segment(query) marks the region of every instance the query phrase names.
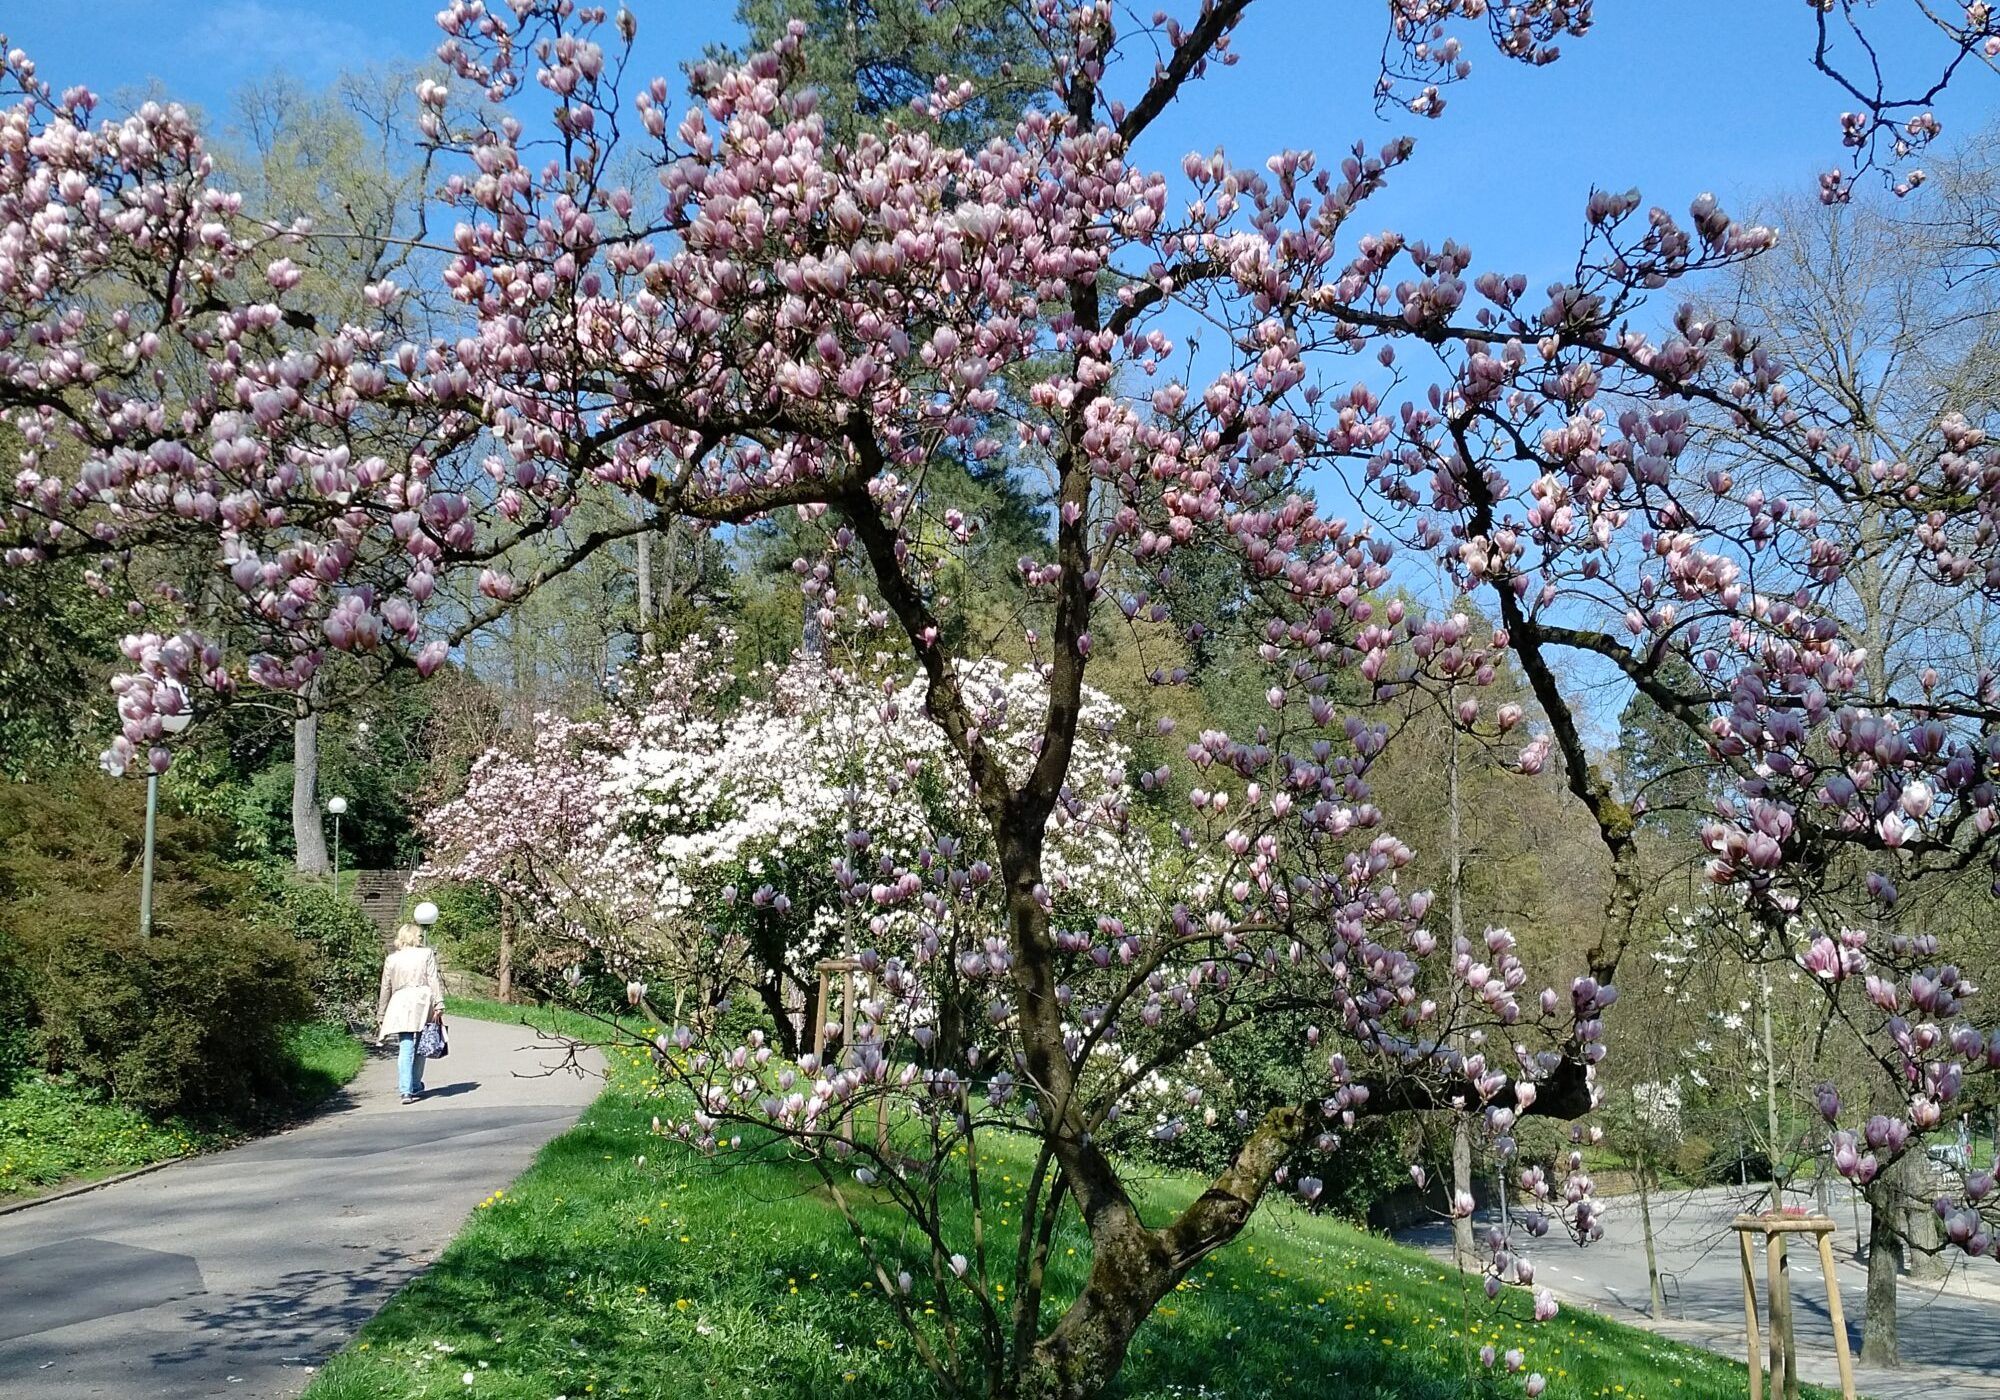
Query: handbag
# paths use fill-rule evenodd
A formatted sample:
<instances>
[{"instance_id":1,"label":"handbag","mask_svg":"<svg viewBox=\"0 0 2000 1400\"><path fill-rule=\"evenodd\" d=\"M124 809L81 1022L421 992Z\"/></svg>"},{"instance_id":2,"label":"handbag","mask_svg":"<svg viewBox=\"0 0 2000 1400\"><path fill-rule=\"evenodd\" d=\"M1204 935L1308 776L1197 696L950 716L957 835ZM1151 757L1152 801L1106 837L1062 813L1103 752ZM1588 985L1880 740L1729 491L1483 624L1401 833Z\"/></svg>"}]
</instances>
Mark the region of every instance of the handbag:
<instances>
[{"instance_id":1,"label":"handbag","mask_svg":"<svg viewBox=\"0 0 2000 1400\"><path fill-rule=\"evenodd\" d=\"M426 1023L418 1037L416 1048L418 1054L429 1059L441 1059L447 1057L449 1052L448 1034L441 1019L432 1019Z\"/></svg>"}]
</instances>

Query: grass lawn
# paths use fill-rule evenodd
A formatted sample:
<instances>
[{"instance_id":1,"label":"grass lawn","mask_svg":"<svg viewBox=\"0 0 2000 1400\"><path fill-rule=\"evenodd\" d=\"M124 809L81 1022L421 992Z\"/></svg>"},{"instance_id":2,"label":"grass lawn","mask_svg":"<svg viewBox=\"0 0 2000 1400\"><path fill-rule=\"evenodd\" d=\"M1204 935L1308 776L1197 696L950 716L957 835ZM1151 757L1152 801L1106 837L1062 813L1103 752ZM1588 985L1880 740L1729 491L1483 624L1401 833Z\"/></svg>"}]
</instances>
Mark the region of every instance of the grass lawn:
<instances>
[{"instance_id":1,"label":"grass lawn","mask_svg":"<svg viewBox=\"0 0 2000 1400\"><path fill-rule=\"evenodd\" d=\"M337 1025L309 1024L295 1028L288 1037L288 1095L283 1103L270 1106L261 1122L250 1123L179 1117L159 1120L112 1102L103 1094L65 1079L29 1074L0 1099L0 1197L35 1194L71 1181L89 1180L181 1156L223 1147L252 1131L320 1102L358 1073L367 1053L361 1042Z\"/></svg>"},{"instance_id":2,"label":"grass lawn","mask_svg":"<svg viewBox=\"0 0 2000 1400\"><path fill-rule=\"evenodd\" d=\"M469 996L447 995L447 1015L522 1025L591 1043L602 1043L614 1036L610 1025L604 1020L560 1007L525 1005ZM636 1028L645 1025L642 1017L625 1017L614 1023Z\"/></svg>"},{"instance_id":3,"label":"grass lawn","mask_svg":"<svg viewBox=\"0 0 2000 1400\"><path fill-rule=\"evenodd\" d=\"M591 1397L918 1400L935 1392L812 1171L787 1164L726 1167L694 1156L650 1132L661 1101L650 1096L643 1052L614 1052L613 1082L573 1130L551 1143L516 1185L489 1198L435 1266L391 1301L306 1392L306 1400L413 1400L461 1396L537 1400ZM1521 1347L1556 1399L1673 1400L1746 1394L1743 1366L1573 1309L1537 1327L1526 1296L1509 1292L1497 1306L1426 1256L1281 1203L1262 1210L1240 1240L1198 1269L1142 1330L1117 1392L1125 1400L1435 1400L1520 1394L1518 1379L1500 1385L1476 1361L1479 1346ZM1053 1294L1075 1289L1087 1244L1073 1220L1059 1233L1052 1260ZM1197 1189L1190 1179L1166 1175L1145 1184L1146 1204L1163 1215ZM1020 1191L1022 1163L988 1164L987 1180ZM893 1240L896 1216L878 1211L878 1241Z\"/></svg>"}]
</instances>

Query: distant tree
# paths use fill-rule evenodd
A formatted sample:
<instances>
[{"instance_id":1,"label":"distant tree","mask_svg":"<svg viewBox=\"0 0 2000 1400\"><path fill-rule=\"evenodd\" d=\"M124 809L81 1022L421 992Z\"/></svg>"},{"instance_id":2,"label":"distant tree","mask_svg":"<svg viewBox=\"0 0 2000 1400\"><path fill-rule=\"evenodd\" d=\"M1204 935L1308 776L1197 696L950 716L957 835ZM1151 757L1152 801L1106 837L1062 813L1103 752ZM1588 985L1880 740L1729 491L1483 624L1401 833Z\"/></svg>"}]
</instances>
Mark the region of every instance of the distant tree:
<instances>
[{"instance_id":1,"label":"distant tree","mask_svg":"<svg viewBox=\"0 0 2000 1400\"><path fill-rule=\"evenodd\" d=\"M1619 788L1643 826L1681 840L1691 839L1703 821L1713 814L1717 764L1701 735L1667 713L1641 689L1632 691L1619 717L1616 773ZM1681 657L1671 654L1661 660L1661 680L1681 693L1695 689L1691 669Z\"/></svg>"},{"instance_id":2,"label":"distant tree","mask_svg":"<svg viewBox=\"0 0 2000 1400\"><path fill-rule=\"evenodd\" d=\"M293 317L305 324L340 325L367 314L364 289L400 278L410 292L399 300L398 321L409 330L422 331L432 324L435 259L425 250L425 163L414 141L413 73L385 70L344 74L327 92L312 92L282 73L248 86L237 96L234 123L219 144L221 165L243 196L246 212L274 227L310 228L317 236L294 244ZM299 694L289 766L291 845L297 870L317 874L328 869L322 795L320 729L323 712L343 678L331 671L316 675ZM371 426L365 417L354 421L350 440L363 451L384 445L381 423Z\"/></svg>"},{"instance_id":3,"label":"distant tree","mask_svg":"<svg viewBox=\"0 0 2000 1400\"><path fill-rule=\"evenodd\" d=\"M946 120L943 130L966 147L1009 132L1024 111L1047 106L1049 99L1049 54L1019 0L739 0L736 16L749 32L749 50L767 49L785 37L792 22L805 24L802 46L809 81L822 92L823 109L836 136L850 137L908 115L912 103L931 97L941 77L971 84L971 93Z\"/></svg>"},{"instance_id":4,"label":"distant tree","mask_svg":"<svg viewBox=\"0 0 2000 1400\"><path fill-rule=\"evenodd\" d=\"M79 560L46 570L0 577L0 778L20 779L84 762L101 744L102 731L116 712L107 682L119 663L118 643L133 621L121 604L91 587L89 569Z\"/></svg>"}]
</instances>

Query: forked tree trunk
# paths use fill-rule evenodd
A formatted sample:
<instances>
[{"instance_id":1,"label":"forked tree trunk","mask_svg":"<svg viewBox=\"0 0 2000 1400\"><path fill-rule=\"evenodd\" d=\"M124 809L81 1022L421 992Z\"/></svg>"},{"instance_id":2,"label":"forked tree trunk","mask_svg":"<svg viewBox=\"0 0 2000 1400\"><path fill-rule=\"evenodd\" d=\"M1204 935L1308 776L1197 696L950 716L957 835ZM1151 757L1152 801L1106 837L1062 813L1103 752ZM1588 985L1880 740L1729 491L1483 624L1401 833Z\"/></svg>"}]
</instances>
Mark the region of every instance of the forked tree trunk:
<instances>
[{"instance_id":1,"label":"forked tree trunk","mask_svg":"<svg viewBox=\"0 0 2000 1400\"><path fill-rule=\"evenodd\" d=\"M1092 1261L1085 1287L1055 1327L1033 1347L1012 1400L1094 1400L1119 1372L1135 1334L1154 1308L1204 1258L1234 1239L1248 1222L1275 1171L1300 1140L1303 1118L1296 1108L1272 1109L1244 1142L1235 1159L1179 1217L1159 1229L1146 1227L1100 1149L1086 1140L1064 1139L1056 1147L1091 1235ZM1076 1162L1080 1177L1066 1163Z\"/></svg>"},{"instance_id":2,"label":"forked tree trunk","mask_svg":"<svg viewBox=\"0 0 2000 1400\"><path fill-rule=\"evenodd\" d=\"M759 998L772 1021L780 1052L786 1059L795 1060L805 1052L806 1046L799 1043L798 1036L785 995L786 988L781 976L759 984L758 991Z\"/></svg>"},{"instance_id":3,"label":"forked tree trunk","mask_svg":"<svg viewBox=\"0 0 2000 1400\"><path fill-rule=\"evenodd\" d=\"M1300 1139L1303 1119L1297 1108L1275 1108L1252 1130L1233 1161L1177 1219L1157 1229L1146 1226L1110 1159L1088 1130L1075 1094L1074 1070L1067 1053L1048 916L1040 900L1042 817L1015 817L995 823L998 851L1006 886L1010 944L1018 951L1014 970L1025 1081L1036 1086L1050 1148L1091 1238L1091 1268L1083 1289L1051 1330L1014 1362L1020 1369L1011 1400L1092 1400L1117 1376L1140 1325L1198 1262L1239 1235L1277 1169Z\"/></svg>"},{"instance_id":4,"label":"forked tree trunk","mask_svg":"<svg viewBox=\"0 0 2000 1400\"><path fill-rule=\"evenodd\" d=\"M1016 1400L1091 1400L1119 1372L1136 1331L1182 1276L1167 1266L1158 1238L1132 1214L1114 1221L1101 1221L1092 1228L1092 1268L1084 1288L1053 1330L1036 1343L1023 1375Z\"/></svg>"},{"instance_id":5,"label":"forked tree trunk","mask_svg":"<svg viewBox=\"0 0 2000 1400\"><path fill-rule=\"evenodd\" d=\"M294 720L294 766L291 815L295 847L295 869L301 873L326 874L330 868L326 839L317 797L319 757L317 738L318 714L307 710Z\"/></svg>"}]
</instances>

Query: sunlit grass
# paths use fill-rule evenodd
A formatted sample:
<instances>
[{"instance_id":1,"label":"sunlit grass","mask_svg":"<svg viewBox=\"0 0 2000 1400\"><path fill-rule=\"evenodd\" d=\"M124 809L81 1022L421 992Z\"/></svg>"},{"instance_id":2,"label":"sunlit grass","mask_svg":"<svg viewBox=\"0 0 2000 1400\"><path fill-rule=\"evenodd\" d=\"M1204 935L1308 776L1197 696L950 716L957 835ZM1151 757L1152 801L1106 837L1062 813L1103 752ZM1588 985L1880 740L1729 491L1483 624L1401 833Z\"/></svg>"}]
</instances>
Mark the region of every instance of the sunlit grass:
<instances>
[{"instance_id":1,"label":"sunlit grass","mask_svg":"<svg viewBox=\"0 0 2000 1400\"><path fill-rule=\"evenodd\" d=\"M309 1400L403 1400L471 1394L534 1400L588 1397L825 1397L918 1400L936 1393L814 1170L794 1162L731 1166L697 1157L651 1130L663 1103L653 1096L643 1051L614 1051L612 1084L572 1131L553 1141L516 1185L488 1199L436 1266L392 1301L306 1393ZM1673 1400L1746 1394L1743 1366L1574 1309L1536 1326L1527 1297L1510 1292L1497 1304L1428 1257L1282 1203L1262 1209L1240 1240L1199 1268L1143 1329L1115 1394L1127 1400L1443 1400L1522 1393L1479 1365L1480 1346L1519 1347L1559 1399ZM1001 1149L984 1166L983 1180L998 1190L991 1221L1012 1222L1027 1165ZM1056 1235L1051 1293L1073 1293L1087 1260L1087 1239L1072 1218ZM1142 1188L1149 1213L1161 1218L1198 1189L1191 1179L1170 1175ZM901 1237L892 1211L864 1203L877 1246L894 1253ZM915 1307L935 1302L919 1280Z\"/></svg>"},{"instance_id":2,"label":"sunlit grass","mask_svg":"<svg viewBox=\"0 0 2000 1400\"><path fill-rule=\"evenodd\" d=\"M635 1043L633 1036L647 1023L640 1017L601 1017L560 1007L503 1002L481 997L447 995L447 1015L526 1026L540 1032L596 1044L606 1044L616 1041Z\"/></svg>"}]
</instances>

